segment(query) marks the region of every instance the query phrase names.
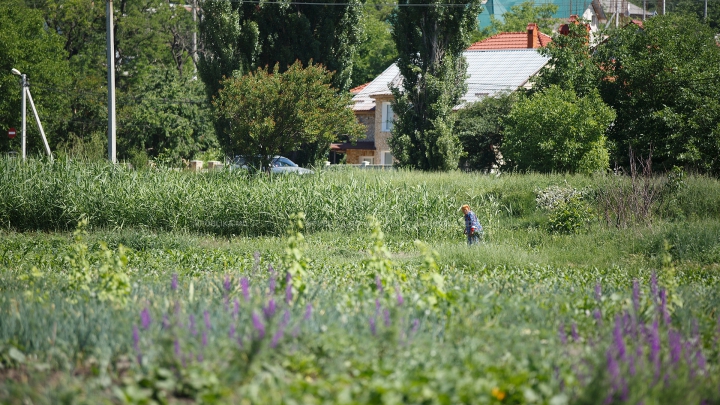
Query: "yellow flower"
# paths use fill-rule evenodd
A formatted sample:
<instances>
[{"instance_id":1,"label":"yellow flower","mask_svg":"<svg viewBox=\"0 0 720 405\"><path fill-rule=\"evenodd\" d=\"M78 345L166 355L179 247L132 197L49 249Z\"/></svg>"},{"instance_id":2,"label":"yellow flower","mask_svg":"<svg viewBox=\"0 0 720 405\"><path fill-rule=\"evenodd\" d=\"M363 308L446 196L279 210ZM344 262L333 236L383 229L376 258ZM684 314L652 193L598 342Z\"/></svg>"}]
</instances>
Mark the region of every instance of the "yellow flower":
<instances>
[{"instance_id":1,"label":"yellow flower","mask_svg":"<svg viewBox=\"0 0 720 405\"><path fill-rule=\"evenodd\" d=\"M491 394L494 397L499 401L502 401L505 397L506 396L505 392L502 391L498 388L496 387L492 389Z\"/></svg>"}]
</instances>

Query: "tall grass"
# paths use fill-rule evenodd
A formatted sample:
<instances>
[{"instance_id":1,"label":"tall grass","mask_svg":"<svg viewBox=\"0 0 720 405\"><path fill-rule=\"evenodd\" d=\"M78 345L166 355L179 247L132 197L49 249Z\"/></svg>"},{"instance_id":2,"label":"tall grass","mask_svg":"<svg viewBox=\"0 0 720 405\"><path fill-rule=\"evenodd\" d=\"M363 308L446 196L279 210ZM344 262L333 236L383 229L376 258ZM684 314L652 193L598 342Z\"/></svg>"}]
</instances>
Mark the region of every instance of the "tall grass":
<instances>
[{"instance_id":1,"label":"tall grass","mask_svg":"<svg viewBox=\"0 0 720 405\"><path fill-rule=\"evenodd\" d=\"M456 236L460 217L456 210L463 203L469 203L485 224L528 216L535 211L535 191L549 185L566 183L578 188L597 187L614 179L558 175L511 175L493 176L459 173L433 174L403 171L393 172L357 171L323 172L309 176L248 176L235 172L196 173L172 171L135 171L100 163L91 164L66 161L51 163L31 162L24 164L14 159L2 159L0 163L0 226L20 230L67 230L73 228L82 216L87 216L92 227L117 229L124 228L145 228L153 230L183 230L224 235L282 235L289 215L296 212L306 213L308 232L327 230L345 232L364 230L367 214L377 217L388 232L421 238L447 238ZM720 183L715 179L692 177L677 198L678 209L687 217L720 217Z\"/></svg>"}]
</instances>

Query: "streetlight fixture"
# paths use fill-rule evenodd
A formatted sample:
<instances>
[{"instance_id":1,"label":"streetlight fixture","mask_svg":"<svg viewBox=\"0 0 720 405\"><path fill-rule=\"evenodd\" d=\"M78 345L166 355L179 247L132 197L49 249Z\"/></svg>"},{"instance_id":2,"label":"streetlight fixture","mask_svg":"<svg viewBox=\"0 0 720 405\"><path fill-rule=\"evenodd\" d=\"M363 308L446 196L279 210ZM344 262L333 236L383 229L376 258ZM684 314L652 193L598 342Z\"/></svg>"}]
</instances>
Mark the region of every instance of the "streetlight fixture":
<instances>
[{"instance_id":1,"label":"streetlight fixture","mask_svg":"<svg viewBox=\"0 0 720 405\"><path fill-rule=\"evenodd\" d=\"M26 145L27 139L26 132L26 99L29 100L39 129L43 140L46 151L51 161L53 160L53 156L51 152L36 108L29 89L29 84L26 75L12 67L11 72L21 78L21 83L22 99L21 103L22 115L21 149L21 154L23 161L26 160Z\"/></svg>"}]
</instances>

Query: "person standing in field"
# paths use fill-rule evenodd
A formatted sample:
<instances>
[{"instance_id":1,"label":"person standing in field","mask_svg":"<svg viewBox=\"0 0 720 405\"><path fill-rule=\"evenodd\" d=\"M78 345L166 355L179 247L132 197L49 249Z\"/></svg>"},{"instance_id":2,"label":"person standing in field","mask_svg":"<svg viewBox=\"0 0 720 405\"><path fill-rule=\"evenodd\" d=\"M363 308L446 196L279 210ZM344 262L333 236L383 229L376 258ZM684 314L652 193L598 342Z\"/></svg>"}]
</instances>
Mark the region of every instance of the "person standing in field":
<instances>
[{"instance_id":1,"label":"person standing in field","mask_svg":"<svg viewBox=\"0 0 720 405\"><path fill-rule=\"evenodd\" d=\"M467 237L468 246L474 245L479 243L482 237L483 229L475 213L470 209L469 205L465 204L459 209L463 212L465 220L465 228L464 232Z\"/></svg>"}]
</instances>

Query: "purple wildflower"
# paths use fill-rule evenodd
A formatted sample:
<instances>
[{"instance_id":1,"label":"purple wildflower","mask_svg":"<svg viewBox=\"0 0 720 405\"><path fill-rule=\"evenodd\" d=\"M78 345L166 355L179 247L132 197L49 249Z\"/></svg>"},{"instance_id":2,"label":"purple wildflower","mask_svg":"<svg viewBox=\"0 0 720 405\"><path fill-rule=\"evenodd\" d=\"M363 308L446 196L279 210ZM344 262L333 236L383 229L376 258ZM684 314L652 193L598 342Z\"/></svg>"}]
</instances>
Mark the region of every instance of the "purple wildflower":
<instances>
[{"instance_id":1,"label":"purple wildflower","mask_svg":"<svg viewBox=\"0 0 720 405\"><path fill-rule=\"evenodd\" d=\"M263 309L264 314L267 319L271 318L275 313L276 309L276 304L273 298L271 298L268 302L267 306Z\"/></svg>"},{"instance_id":2,"label":"purple wildflower","mask_svg":"<svg viewBox=\"0 0 720 405\"><path fill-rule=\"evenodd\" d=\"M202 338L201 342L203 347L207 346L208 340L207 332L205 331L204 330L202 334Z\"/></svg>"},{"instance_id":3,"label":"purple wildflower","mask_svg":"<svg viewBox=\"0 0 720 405\"><path fill-rule=\"evenodd\" d=\"M275 294L276 284L276 278L275 276L274 269L271 273L271 275L269 281L269 295L273 295ZM272 267L269 268L272 270Z\"/></svg>"},{"instance_id":4,"label":"purple wildflower","mask_svg":"<svg viewBox=\"0 0 720 405\"><path fill-rule=\"evenodd\" d=\"M702 352L701 348L698 347L696 354L697 365L699 370L704 373L706 368L706 360Z\"/></svg>"},{"instance_id":5,"label":"purple wildflower","mask_svg":"<svg viewBox=\"0 0 720 405\"><path fill-rule=\"evenodd\" d=\"M150 327L151 319L149 311L146 307L141 312L140 316L141 318L141 324L142 328L146 330Z\"/></svg>"},{"instance_id":6,"label":"purple wildflower","mask_svg":"<svg viewBox=\"0 0 720 405\"><path fill-rule=\"evenodd\" d=\"M615 358L612 353L610 347L606 352L607 370L612 382L612 389L608 396L610 400L614 394L618 389L620 385L620 370L617 362Z\"/></svg>"},{"instance_id":7,"label":"purple wildflower","mask_svg":"<svg viewBox=\"0 0 720 405\"><path fill-rule=\"evenodd\" d=\"M669 329L668 334L668 341L670 348L671 360L674 365L680 360L680 358L682 351L682 345L680 333Z\"/></svg>"},{"instance_id":8,"label":"purple wildflower","mask_svg":"<svg viewBox=\"0 0 720 405\"><path fill-rule=\"evenodd\" d=\"M573 321L571 328L571 334L573 338L573 341L576 342L579 340L579 335L577 329L577 324L574 322Z\"/></svg>"},{"instance_id":9,"label":"purple wildflower","mask_svg":"<svg viewBox=\"0 0 720 405\"><path fill-rule=\"evenodd\" d=\"M203 313L204 324L206 329L208 330L211 329L210 315L208 311L206 309Z\"/></svg>"},{"instance_id":10,"label":"purple wildflower","mask_svg":"<svg viewBox=\"0 0 720 405\"><path fill-rule=\"evenodd\" d=\"M667 294L665 289L661 289L659 292L660 302L661 300L660 307L660 314L665 324L665 325L669 325L671 320L670 321L670 316L668 311L667 310Z\"/></svg>"},{"instance_id":11,"label":"purple wildflower","mask_svg":"<svg viewBox=\"0 0 720 405\"><path fill-rule=\"evenodd\" d=\"M236 331L236 328L234 324L230 326L230 329L228 335L229 339L233 339L235 335Z\"/></svg>"},{"instance_id":12,"label":"purple wildflower","mask_svg":"<svg viewBox=\"0 0 720 405\"><path fill-rule=\"evenodd\" d=\"M285 301L288 306L291 302L293 297L292 287L292 284L290 278L290 274L288 271L288 277L287 284L285 292Z\"/></svg>"},{"instance_id":13,"label":"purple wildflower","mask_svg":"<svg viewBox=\"0 0 720 405\"><path fill-rule=\"evenodd\" d=\"M289 324L290 320L290 311L286 309L283 316L282 324L285 325Z\"/></svg>"},{"instance_id":14,"label":"purple wildflower","mask_svg":"<svg viewBox=\"0 0 720 405\"><path fill-rule=\"evenodd\" d=\"M249 287L249 282L247 278L243 277L241 280L241 286L242 294L245 300L245 302L249 302L250 298Z\"/></svg>"},{"instance_id":15,"label":"purple wildflower","mask_svg":"<svg viewBox=\"0 0 720 405\"><path fill-rule=\"evenodd\" d=\"M633 282L632 301L635 314L638 315L640 311L640 288L639 283L637 279L634 279Z\"/></svg>"},{"instance_id":16,"label":"purple wildflower","mask_svg":"<svg viewBox=\"0 0 720 405\"><path fill-rule=\"evenodd\" d=\"M174 353L176 357L179 357L181 354L181 349L179 340L176 338L174 341Z\"/></svg>"},{"instance_id":17,"label":"purple wildflower","mask_svg":"<svg viewBox=\"0 0 720 405\"><path fill-rule=\"evenodd\" d=\"M372 318L369 318L369 324L371 332L373 336L376 335L376 321L374 317L370 317Z\"/></svg>"},{"instance_id":18,"label":"purple wildflower","mask_svg":"<svg viewBox=\"0 0 720 405\"><path fill-rule=\"evenodd\" d=\"M258 332L258 336L261 340L264 337L265 333L265 327L260 318L253 310L252 319L253 325L256 330Z\"/></svg>"},{"instance_id":19,"label":"purple wildflower","mask_svg":"<svg viewBox=\"0 0 720 405\"><path fill-rule=\"evenodd\" d=\"M560 340L563 345L566 345L567 343L567 338L565 330L565 326L563 322L561 322L558 329L558 335Z\"/></svg>"},{"instance_id":20,"label":"purple wildflower","mask_svg":"<svg viewBox=\"0 0 720 405\"><path fill-rule=\"evenodd\" d=\"M190 314L189 317L189 328L190 332L194 337L197 333L197 332L195 328L195 318L193 314Z\"/></svg>"},{"instance_id":21,"label":"purple wildflower","mask_svg":"<svg viewBox=\"0 0 720 405\"><path fill-rule=\"evenodd\" d=\"M396 292L397 304L398 306L402 306L404 302L404 300L400 290L399 286L396 285Z\"/></svg>"},{"instance_id":22,"label":"purple wildflower","mask_svg":"<svg viewBox=\"0 0 720 405\"><path fill-rule=\"evenodd\" d=\"M388 309L384 309L383 312L384 322L386 327L389 327L391 324L390 313Z\"/></svg>"},{"instance_id":23,"label":"purple wildflower","mask_svg":"<svg viewBox=\"0 0 720 405\"><path fill-rule=\"evenodd\" d=\"M306 320L306 321L311 319L313 310L313 307L311 303L308 303L306 307L305 313L304 316L304 320Z\"/></svg>"},{"instance_id":24,"label":"purple wildflower","mask_svg":"<svg viewBox=\"0 0 720 405\"><path fill-rule=\"evenodd\" d=\"M381 308L381 304L379 298L376 298L375 303L375 308L376 314L379 313L379 312Z\"/></svg>"},{"instance_id":25,"label":"purple wildflower","mask_svg":"<svg viewBox=\"0 0 720 405\"><path fill-rule=\"evenodd\" d=\"M602 311L601 313L600 309L595 309L593 313L593 316L599 325L602 325Z\"/></svg>"},{"instance_id":26,"label":"purple wildflower","mask_svg":"<svg viewBox=\"0 0 720 405\"><path fill-rule=\"evenodd\" d=\"M657 319L653 324L649 334L650 346L650 351L649 355L651 363L655 364L655 373L656 377L660 375L660 342L658 326L659 326Z\"/></svg>"},{"instance_id":27,"label":"purple wildflower","mask_svg":"<svg viewBox=\"0 0 720 405\"><path fill-rule=\"evenodd\" d=\"M377 290L381 293L383 292L383 288L382 281L379 275L376 275L376 278L375 278Z\"/></svg>"},{"instance_id":28,"label":"purple wildflower","mask_svg":"<svg viewBox=\"0 0 720 405\"><path fill-rule=\"evenodd\" d=\"M653 297L657 296L658 292L658 282L657 275L655 271L651 272L650 285L651 294Z\"/></svg>"},{"instance_id":29,"label":"purple wildflower","mask_svg":"<svg viewBox=\"0 0 720 405\"><path fill-rule=\"evenodd\" d=\"M230 277L229 275L225 275L224 281L223 284L224 289L228 292L231 290L231 282Z\"/></svg>"},{"instance_id":30,"label":"purple wildflower","mask_svg":"<svg viewBox=\"0 0 720 405\"><path fill-rule=\"evenodd\" d=\"M173 273L172 275L171 284L171 289L172 291L176 291L178 287L178 277L177 273Z\"/></svg>"},{"instance_id":31,"label":"purple wildflower","mask_svg":"<svg viewBox=\"0 0 720 405\"><path fill-rule=\"evenodd\" d=\"M284 332L284 327L280 326L282 327L279 327L275 334L274 334L272 339L270 345L271 348L275 348L279 342L279 340L283 338Z\"/></svg>"},{"instance_id":32,"label":"purple wildflower","mask_svg":"<svg viewBox=\"0 0 720 405\"><path fill-rule=\"evenodd\" d=\"M614 343L615 349L620 360L626 360L626 347L623 338L621 327L621 318L616 316L615 326L613 332Z\"/></svg>"},{"instance_id":33,"label":"purple wildflower","mask_svg":"<svg viewBox=\"0 0 720 405\"><path fill-rule=\"evenodd\" d=\"M236 299L235 298L234 303L233 314L232 314L234 318L237 318L239 313L240 308L240 304L238 300Z\"/></svg>"},{"instance_id":34,"label":"purple wildflower","mask_svg":"<svg viewBox=\"0 0 720 405\"><path fill-rule=\"evenodd\" d=\"M602 295L602 290L600 282L597 282L594 289L594 296L597 301L601 301Z\"/></svg>"},{"instance_id":35,"label":"purple wildflower","mask_svg":"<svg viewBox=\"0 0 720 405\"><path fill-rule=\"evenodd\" d=\"M139 340L140 342L139 331L137 325L135 325L134 324L132 333L133 343L133 348L137 351L139 351Z\"/></svg>"},{"instance_id":36,"label":"purple wildflower","mask_svg":"<svg viewBox=\"0 0 720 405\"><path fill-rule=\"evenodd\" d=\"M413 335L418 332L419 326L419 319L416 318L412 320L411 335Z\"/></svg>"}]
</instances>

